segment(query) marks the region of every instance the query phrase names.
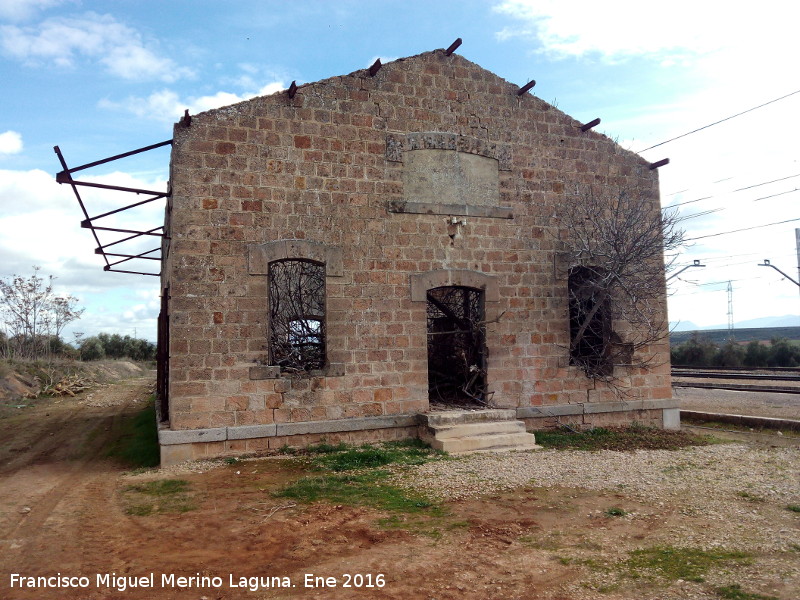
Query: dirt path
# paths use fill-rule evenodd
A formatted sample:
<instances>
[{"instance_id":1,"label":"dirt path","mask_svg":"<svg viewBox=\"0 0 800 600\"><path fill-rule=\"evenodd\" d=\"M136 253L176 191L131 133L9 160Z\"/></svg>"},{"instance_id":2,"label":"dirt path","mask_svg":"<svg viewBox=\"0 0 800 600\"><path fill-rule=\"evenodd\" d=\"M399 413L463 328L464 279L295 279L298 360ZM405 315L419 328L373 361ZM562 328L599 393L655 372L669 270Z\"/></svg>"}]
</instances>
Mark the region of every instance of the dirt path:
<instances>
[{"instance_id":1,"label":"dirt path","mask_svg":"<svg viewBox=\"0 0 800 600\"><path fill-rule=\"evenodd\" d=\"M529 484L499 491L478 477L470 484L479 494L447 502L441 516L426 519L331 503L297 504L269 493L304 474L294 460L281 458L198 465L130 475L104 457L106 444L117 434L123 418L141 408L153 382L137 378L95 392L95 407L73 401L49 401L0 422L0 600L118 600L359 599L481 600L490 599L592 600L718 599L717 587L735 583L747 591L786 600L797 597L800 574L796 559L800 544L797 514L787 511L786 478L796 476L796 452L762 449L747 460L764 462L761 487L741 483L742 497L727 491L724 502L716 505L720 487L710 478L704 486L668 489L675 478L698 477L720 463L702 454L605 454L609 473L630 473L651 486L644 491L621 485L581 487L589 478L569 454L549 453L525 458L546 465L545 472L563 472L563 484ZM728 563L708 574L708 582L635 580L625 575L622 566L634 548L685 545L748 550L749 563ZM188 483L184 511L139 510L130 486L178 478ZM10 584L12 575L87 577L85 588L22 589ZM458 460L459 477L473 478L472 470L517 473L521 461L511 458L486 468L484 458ZM153 573L153 587L128 588L129 579L97 580L99 574L145 579ZM217 578L186 583L161 579L165 576ZM625 516L611 516L608 509L622 507ZM421 467L418 477L434 477Z\"/></svg>"},{"instance_id":2,"label":"dirt path","mask_svg":"<svg viewBox=\"0 0 800 600\"><path fill-rule=\"evenodd\" d=\"M121 470L103 457L108 442L116 433L123 415L140 410L152 387L151 377L144 377L125 381L102 389L105 407L89 406L85 399L45 399L9 418L0 421L0 563L3 580L0 584L0 598L16 597L8 589L10 572L49 576L54 571L81 572L83 550L81 541L95 514L100 513L113 502L114 489Z\"/></svg>"}]
</instances>

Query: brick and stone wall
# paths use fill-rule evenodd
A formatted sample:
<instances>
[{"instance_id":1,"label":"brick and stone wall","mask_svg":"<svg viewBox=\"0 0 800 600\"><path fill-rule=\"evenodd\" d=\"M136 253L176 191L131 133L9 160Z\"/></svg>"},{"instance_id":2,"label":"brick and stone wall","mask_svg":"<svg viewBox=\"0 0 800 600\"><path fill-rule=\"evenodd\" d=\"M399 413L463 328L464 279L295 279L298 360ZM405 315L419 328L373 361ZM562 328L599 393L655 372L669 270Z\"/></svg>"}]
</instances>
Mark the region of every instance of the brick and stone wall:
<instances>
[{"instance_id":1,"label":"brick and stone wall","mask_svg":"<svg viewBox=\"0 0 800 600\"><path fill-rule=\"evenodd\" d=\"M411 415L428 410L425 288L437 285L470 285L486 291L488 382L493 406L526 410L550 407L620 402L616 392L568 365L569 335L566 274L557 267L555 215L569 212L575 186L623 187L652 199L652 211L659 211L657 175L645 161L595 131L580 132L580 123L530 94L516 95L517 87L457 55L436 51L386 64L373 78L364 70L299 87L293 99L284 92L196 115L189 126L176 125L172 158L167 253L162 284L169 289L169 423L161 433L170 460L207 454L224 454L306 442L321 434L308 424L350 421L364 426L352 431L320 426L319 430L354 440L414 433ZM303 258L325 264L327 366L309 377L289 378L268 363L267 264L276 257ZM659 357L651 371L616 369L629 401L639 401L649 421L657 420L657 402L671 398L667 343L649 349ZM579 423L604 422L596 413L572 411Z\"/></svg>"}]
</instances>

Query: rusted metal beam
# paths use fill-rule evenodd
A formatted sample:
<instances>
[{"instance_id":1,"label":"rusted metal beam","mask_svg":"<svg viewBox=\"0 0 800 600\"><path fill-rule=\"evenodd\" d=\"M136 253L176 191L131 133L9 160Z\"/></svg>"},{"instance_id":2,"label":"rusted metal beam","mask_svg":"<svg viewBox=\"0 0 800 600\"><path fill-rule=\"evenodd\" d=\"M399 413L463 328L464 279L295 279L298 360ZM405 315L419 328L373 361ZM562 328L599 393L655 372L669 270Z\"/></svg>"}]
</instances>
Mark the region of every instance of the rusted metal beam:
<instances>
[{"instance_id":1,"label":"rusted metal beam","mask_svg":"<svg viewBox=\"0 0 800 600\"><path fill-rule=\"evenodd\" d=\"M298 88L296 84L296 81L293 80L290 85L287 91L287 93L290 99L295 97Z\"/></svg>"},{"instance_id":2,"label":"rusted metal beam","mask_svg":"<svg viewBox=\"0 0 800 600\"><path fill-rule=\"evenodd\" d=\"M106 248L143 236L151 236L169 239L164 232L164 224L147 231L140 231L127 229L95 226L92 221L170 196L170 191L164 192L73 180L71 173L75 172L171 144L172 140L162 142L70 169L67 164L58 146L53 147L63 168L56 176L56 181L61 184L65 183L70 185L78 201L85 218L80 227L90 229L97 245L94 253L102 255L105 262L104 270L108 271L142 275L159 276L161 273L155 273L114 269L112 267L119 264L138 259L160 261L161 257L147 256L162 249L160 247L136 255L106 252ZM149 198L90 218L77 186L91 187L108 190L151 195ZM120 233L133 234L105 245L99 240L97 231L106 231ZM189 126L191 119L187 110L181 123L185 126ZM123 259L113 263L109 263L109 255Z\"/></svg>"},{"instance_id":3,"label":"rusted metal beam","mask_svg":"<svg viewBox=\"0 0 800 600\"><path fill-rule=\"evenodd\" d=\"M164 233L153 233L158 229L162 228L164 226L160 226L148 231L141 231L125 229L94 226L90 224L85 226L82 223L82 227L100 231L106 231L122 233L128 233L135 234L138 236L145 235L149 235L157 237L163 237Z\"/></svg>"},{"instance_id":4,"label":"rusted metal beam","mask_svg":"<svg viewBox=\"0 0 800 600\"><path fill-rule=\"evenodd\" d=\"M536 82L535 80L532 80L520 88L519 89L516 93L519 96L523 94L528 91L535 86Z\"/></svg>"},{"instance_id":5,"label":"rusted metal beam","mask_svg":"<svg viewBox=\"0 0 800 600\"><path fill-rule=\"evenodd\" d=\"M600 124L601 120L600 118L596 118L596 119L584 124L580 127L581 132L585 132L593 128L599 124Z\"/></svg>"},{"instance_id":6,"label":"rusted metal beam","mask_svg":"<svg viewBox=\"0 0 800 600\"><path fill-rule=\"evenodd\" d=\"M76 186L70 182L75 196L78 201L82 211L87 220L90 219L82 199ZM68 167L59 147L55 145L54 150L63 168L63 172L69 173ZM92 228L92 234L98 246L102 247L102 246L96 232ZM104 260L108 267L108 260L104 255Z\"/></svg>"},{"instance_id":7,"label":"rusted metal beam","mask_svg":"<svg viewBox=\"0 0 800 600\"><path fill-rule=\"evenodd\" d=\"M374 65L370 66L368 71L370 76L373 77L377 74L380 69L381 69L382 65L382 64L379 57L373 64Z\"/></svg>"},{"instance_id":8,"label":"rusted metal beam","mask_svg":"<svg viewBox=\"0 0 800 600\"><path fill-rule=\"evenodd\" d=\"M662 166L669 164L670 160L669 158L666 158L659 161L650 164L648 168L650 169L648 170L653 170L657 169Z\"/></svg>"},{"instance_id":9,"label":"rusted metal beam","mask_svg":"<svg viewBox=\"0 0 800 600\"><path fill-rule=\"evenodd\" d=\"M144 257L133 255L131 255L126 257L121 260L111 263L110 262L108 266L110 267L121 264L127 262L131 260L142 258L147 258L155 260L161 260L156 258L148 257ZM116 256L126 256L124 255L113 255Z\"/></svg>"},{"instance_id":10,"label":"rusted metal beam","mask_svg":"<svg viewBox=\"0 0 800 600\"><path fill-rule=\"evenodd\" d=\"M157 200L163 198L165 195L159 195L148 199L114 210L92 217L85 221L81 222L81 226L85 228L89 227L88 225L84 225L84 223L89 223L92 221L114 214Z\"/></svg>"},{"instance_id":11,"label":"rusted metal beam","mask_svg":"<svg viewBox=\"0 0 800 600\"><path fill-rule=\"evenodd\" d=\"M118 191L140 194L152 194L160 198L166 197L169 193L152 190L119 186L74 180L71 179L68 173L62 173L57 173L56 180L59 183L68 183L73 185Z\"/></svg>"},{"instance_id":12,"label":"rusted metal beam","mask_svg":"<svg viewBox=\"0 0 800 600\"><path fill-rule=\"evenodd\" d=\"M452 53L462 44L462 40L459 36L445 51L445 55L448 56L452 55Z\"/></svg>"},{"instance_id":13,"label":"rusted metal beam","mask_svg":"<svg viewBox=\"0 0 800 600\"><path fill-rule=\"evenodd\" d=\"M131 259L136 259L153 260L160 261L162 257L156 257L146 256L146 255L156 251L160 251L162 248L156 248L137 255L136 255L102 252L98 252L96 248L95 253L98 254L102 254L106 256L110 256Z\"/></svg>"},{"instance_id":14,"label":"rusted metal beam","mask_svg":"<svg viewBox=\"0 0 800 600\"><path fill-rule=\"evenodd\" d=\"M104 245L98 243L99 247L95 249L95 253L104 255L105 253L104 249L136 238L141 237L142 233L135 233L137 234L118 240L114 241ZM171 239L171 238L162 234L154 234L157 235L161 235L163 239ZM154 230L163 227L161 226L150 231L156 231ZM91 228L94 229L103 229L101 228Z\"/></svg>"},{"instance_id":15,"label":"rusted metal beam","mask_svg":"<svg viewBox=\"0 0 800 600\"><path fill-rule=\"evenodd\" d=\"M83 165L69 169L67 168L65 163L62 161L64 168L64 172L68 174L117 160L123 158L172 144L174 140L170 139L159 143L124 153ZM59 149L57 145L55 149L60 158L62 157ZM68 181L59 181L58 177L62 174L57 174L57 180L60 183L64 183Z\"/></svg>"},{"instance_id":16,"label":"rusted metal beam","mask_svg":"<svg viewBox=\"0 0 800 600\"><path fill-rule=\"evenodd\" d=\"M143 275L160 277L161 273L154 273L133 271L114 269L110 268L110 264L103 267L104 271L110 272L114 272L130 274Z\"/></svg>"}]
</instances>

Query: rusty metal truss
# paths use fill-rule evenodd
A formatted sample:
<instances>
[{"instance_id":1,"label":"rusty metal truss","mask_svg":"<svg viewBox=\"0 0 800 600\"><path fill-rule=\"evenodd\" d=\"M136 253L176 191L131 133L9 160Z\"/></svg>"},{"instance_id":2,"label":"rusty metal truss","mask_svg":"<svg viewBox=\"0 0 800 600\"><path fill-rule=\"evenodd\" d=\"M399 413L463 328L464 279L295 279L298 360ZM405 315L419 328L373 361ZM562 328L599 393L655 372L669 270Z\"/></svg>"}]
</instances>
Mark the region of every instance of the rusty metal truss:
<instances>
[{"instance_id":1,"label":"rusty metal truss","mask_svg":"<svg viewBox=\"0 0 800 600\"><path fill-rule=\"evenodd\" d=\"M63 168L56 176L56 181L60 184L70 184L85 218L81 223L81 227L91 230L97 245L95 253L103 256L105 262L104 271L143 275L160 276L160 272L148 272L118 269L114 267L133 260L161 261L161 256L150 256L154 253L161 252L161 246L138 254L117 253L106 250L121 243L145 236L166 239L164 224L145 231L99 226L94 223L100 219L155 201L169 197L171 191L164 192L104 184L94 182L77 180L72 177L73 173L169 145L173 143L172 139L76 167L69 168L59 147L55 145L54 150ZM119 192L132 193L138 195L149 195L145 199L101 214L90 217L79 191L80 186ZM105 244L100 243L98 231L110 232L129 235ZM109 257L122 259L110 262Z\"/></svg>"}]
</instances>

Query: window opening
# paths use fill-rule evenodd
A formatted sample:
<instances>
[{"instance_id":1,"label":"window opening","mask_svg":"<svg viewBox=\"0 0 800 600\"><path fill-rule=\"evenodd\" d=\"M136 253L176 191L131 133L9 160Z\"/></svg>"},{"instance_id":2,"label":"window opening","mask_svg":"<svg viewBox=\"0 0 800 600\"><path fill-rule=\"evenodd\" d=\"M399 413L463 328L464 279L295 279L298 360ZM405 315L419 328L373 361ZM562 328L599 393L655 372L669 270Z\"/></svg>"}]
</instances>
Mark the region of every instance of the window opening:
<instances>
[{"instance_id":1,"label":"window opening","mask_svg":"<svg viewBox=\"0 0 800 600\"><path fill-rule=\"evenodd\" d=\"M484 294L482 290L463 287L439 287L427 291L427 318L429 401L434 404L442 404L449 407L465 405L488 405L486 382L485 325L484 316Z\"/></svg>"},{"instance_id":2,"label":"window opening","mask_svg":"<svg viewBox=\"0 0 800 600\"><path fill-rule=\"evenodd\" d=\"M281 367L282 372L300 373L324 368L326 360L325 327L325 265L311 261L290 259L269 263L270 349L270 363Z\"/></svg>"},{"instance_id":3,"label":"window opening","mask_svg":"<svg viewBox=\"0 0 800 600\"><path fill-rule=\"evenodd\" d=\"M570 332L570 364L579 366L591 377L612 375L613 363L611 353L612 334L610 312L610 299L603 283L604 272L597 267L580 266L571 268L568 281Z\"/></svg>"}]
</instances>

